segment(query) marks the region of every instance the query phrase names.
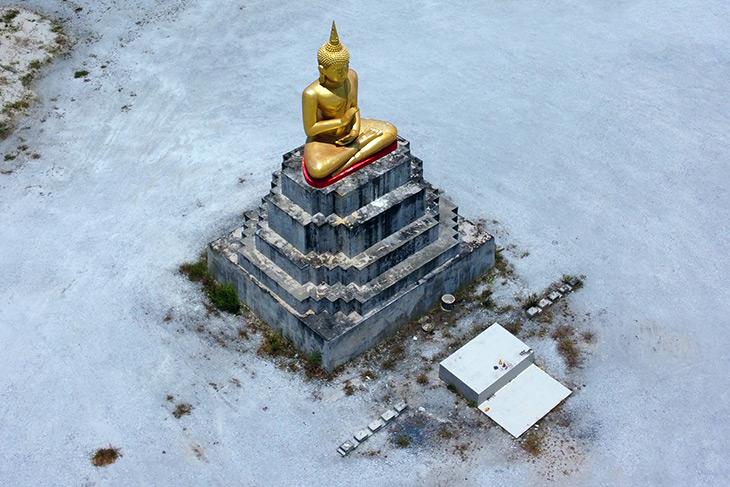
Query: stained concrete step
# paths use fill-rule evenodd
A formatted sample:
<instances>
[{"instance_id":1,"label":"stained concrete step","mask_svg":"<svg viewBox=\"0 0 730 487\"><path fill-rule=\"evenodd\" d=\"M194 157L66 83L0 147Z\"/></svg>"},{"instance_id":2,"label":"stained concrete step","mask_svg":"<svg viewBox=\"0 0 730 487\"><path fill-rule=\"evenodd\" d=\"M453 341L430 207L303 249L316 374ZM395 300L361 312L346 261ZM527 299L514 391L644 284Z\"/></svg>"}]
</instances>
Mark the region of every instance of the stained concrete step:
<instances>
[{"instance_id":1,"label":"stained concrete step","mask_svg":"<svg viewBox=\"0 0 730 487\"><path fill-rule=\"evenodd\" d=\"M424 214L427 185L409 182L345 217L332 214L325 216L320 213L313 215L308 213L274 188L265 198L266 214L270 228L303 253L315 252L320 253L341 251L349 257L353 257L368 248L411 223Z\"/></svg>"},{"instance_id":2,"label":"stained concrete step","mask_svg":"<svg viewBox=\"0 0 730 487\"><path fill-rule=\"evenodd\" d=\"M344 179L328 187L319 189L311 187L304 178L302 172L302 162L303 146L284 155L284 162L282 171L275 175L271 185L281 186L281 193L310 214L321 213L325 215L333 214L344 217L410 181L423 181L422 161L410 155L410 144L403 139L399 138L396 150Z\"/></svg>"},{"instance_id":3,"label":"stained concrete step","mask_svg":"<svg viewBox=\"0 0 730 487\"><path fill-rule=\"evenodd\" d=\"M352 258L347 257L343 252L333 254L329 252L322 254L312 252L304 254L284 240L280 235L269 228L266 220L259 220L257 234L256 249L302 284L309 282L318 284L323 283L332 285L338 282L346 284L351 283L361 285L366 283L399 262L438 239L438 219L434 209L412 223L368 249Z\"/></svg>"},{"instance_id":4,"label":"stained concrete step","mask_svg":"<svg viewBox=\"0 0 730 487\"><path fill-rule=\"evenodd\" d=\"M322 284L316 285L310 283L302 284L293 279L290 275L256 249L253 237L248 237L240 242L239 263L249 272L300 314L310 312L319 313L326 311L331 314L341 312L347 315L351 313L366 314L393 297L401 290L415 284L419 279L457 255L459 250L459 238L451 223L456 207L450 204L447 199L441 198L442 212L448 214L439 224L439 238L434 242L383 273L373 280L362 286L352 284L344 285L338 282L333 285Z\"/></svg>"},{"instance_id":5,"label":"stained concrete step","mask_svg":"<svg viewBox=\"0 0 730 487\"><path fill-rule=\"evenodd\" d=\"M316 284L324 283L330 285L340 282L347 284L352 282L361 285L373 279L378 275L429 244L438 238L438 222L440 217L437 192L432 190L427 193L427 209L423 216L362 252L351 258L341 252L334 254L330 252L322 253L311 252L304 254L271 229L266 218L258 218L256 248L300 283L312 282Z\"/></svg>"}]
</instances>

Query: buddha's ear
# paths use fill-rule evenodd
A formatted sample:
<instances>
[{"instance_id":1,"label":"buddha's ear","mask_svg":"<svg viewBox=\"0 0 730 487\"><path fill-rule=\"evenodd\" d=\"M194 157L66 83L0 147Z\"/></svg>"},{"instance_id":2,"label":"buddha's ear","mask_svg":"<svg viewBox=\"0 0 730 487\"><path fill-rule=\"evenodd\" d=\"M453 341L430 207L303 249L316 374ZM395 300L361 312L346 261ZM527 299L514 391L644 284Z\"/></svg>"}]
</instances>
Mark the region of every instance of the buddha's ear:
<instances>
[{"instance_id":1,"label":"buddha's ear","mask_svg":"<svg viewBox=\"0 0 730 487\"><path fill-rule=\"evenodd\" d=\"M320 83L324 83L325 79L325 75L324 73L325 69L323 65L319 64L318 67L320 75L319 78Z\"/></svg>"}]
</instances>

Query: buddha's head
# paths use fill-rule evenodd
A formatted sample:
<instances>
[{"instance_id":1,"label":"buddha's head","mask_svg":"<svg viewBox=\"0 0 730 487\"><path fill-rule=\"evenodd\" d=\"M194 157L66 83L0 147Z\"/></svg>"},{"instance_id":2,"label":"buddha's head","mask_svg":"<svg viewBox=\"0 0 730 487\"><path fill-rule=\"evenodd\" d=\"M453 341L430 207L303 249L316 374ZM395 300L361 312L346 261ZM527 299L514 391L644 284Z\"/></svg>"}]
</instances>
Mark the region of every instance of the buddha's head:
<instances>
[{"instance_id":1,"label":"buddha's head","mask_svg":"<svg viewBox=\"0 0 730 487\"><path fill-rule=\"evenodd\" d=\"M336 83L340 83L346 79L349 69L349 51L340 43L335 24L333 20L330 40L320 47L317 55L320 75L320 82L324 82L326 79Z\"/></svg>"}]
</instances>

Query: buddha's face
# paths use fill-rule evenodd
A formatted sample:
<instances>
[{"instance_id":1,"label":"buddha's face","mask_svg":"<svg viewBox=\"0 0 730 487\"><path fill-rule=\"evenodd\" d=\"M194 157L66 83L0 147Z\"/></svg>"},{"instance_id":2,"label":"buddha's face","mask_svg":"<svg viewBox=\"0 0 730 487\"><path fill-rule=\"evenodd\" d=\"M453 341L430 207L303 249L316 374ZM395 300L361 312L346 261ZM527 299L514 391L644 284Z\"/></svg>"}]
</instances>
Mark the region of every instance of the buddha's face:
<instances>
[{"instance_id":1,"label":"buddha's face","mask_svg":"<svg viewBox=\"0 0 730 487\"><path fill-rule=\"evenodd\" d=\"M349 70L349 63L340 64L338 63L325 68L321 64L319 67L320 74L330 81L338 84L344 81L347 77Z\"/></svg>"}]
</instances>

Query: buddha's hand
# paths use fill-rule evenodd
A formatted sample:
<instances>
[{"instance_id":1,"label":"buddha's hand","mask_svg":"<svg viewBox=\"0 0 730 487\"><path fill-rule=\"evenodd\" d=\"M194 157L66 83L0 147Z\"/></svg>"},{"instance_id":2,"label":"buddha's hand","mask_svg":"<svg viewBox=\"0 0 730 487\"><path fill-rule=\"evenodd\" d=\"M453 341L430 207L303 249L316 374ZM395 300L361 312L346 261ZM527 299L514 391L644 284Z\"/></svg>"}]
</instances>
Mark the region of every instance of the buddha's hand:
<instances>
[{"instance_id":1,"label":"buddha's hand","mask_svg":"<svg viewBox=\"0 0 730 487\"><path fill-rule=\"evenodd\" d=\"M350 133L334 142L336 145L341 146L347 145L354 141L358 136L359 135L357 131L353 129Z\"/></svg>"}]
</instances>

